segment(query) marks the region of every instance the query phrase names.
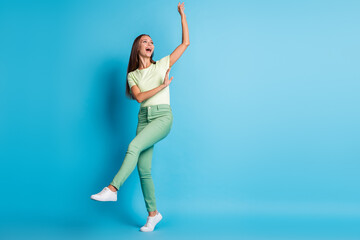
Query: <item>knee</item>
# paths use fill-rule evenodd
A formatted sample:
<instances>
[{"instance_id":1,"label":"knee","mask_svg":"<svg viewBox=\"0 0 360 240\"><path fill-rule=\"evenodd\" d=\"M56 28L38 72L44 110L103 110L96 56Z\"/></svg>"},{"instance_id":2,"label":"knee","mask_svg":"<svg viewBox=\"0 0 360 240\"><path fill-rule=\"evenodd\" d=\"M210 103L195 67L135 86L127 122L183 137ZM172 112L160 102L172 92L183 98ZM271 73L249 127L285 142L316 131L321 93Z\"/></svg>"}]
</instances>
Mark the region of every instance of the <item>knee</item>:
<instances>
[{"instance_id":1,"label":"knee","mask_svg":"<svg viewBox=\"0 0 360 240\"><path fill-rule=\"evenodd\" d=\"M138 167L138 172L141 179L151 179L152 177L151 173L151 169L139 168Z\"/></svg>"},{"instance_id":2,"label":"knee","mask_svg":"<svg viewBox=\"0 0 360 240\"><path fill-rule=\"evenodd\" d=\"M138 164L138 166L137 167L140 178L151 178L151 167Z\"/></svg>"},{"instance_id":3,"label":"knee","mask_svg":"<svg viewBox=\"0 0 360 240\"><path fill-rule=\"evenodd\" d=\"M139 155L140 151L139 145L138 147L136 143L137 142L132 141L129 145L128 148L127 153L134 155Z\"/></svg>"}]
</instances>

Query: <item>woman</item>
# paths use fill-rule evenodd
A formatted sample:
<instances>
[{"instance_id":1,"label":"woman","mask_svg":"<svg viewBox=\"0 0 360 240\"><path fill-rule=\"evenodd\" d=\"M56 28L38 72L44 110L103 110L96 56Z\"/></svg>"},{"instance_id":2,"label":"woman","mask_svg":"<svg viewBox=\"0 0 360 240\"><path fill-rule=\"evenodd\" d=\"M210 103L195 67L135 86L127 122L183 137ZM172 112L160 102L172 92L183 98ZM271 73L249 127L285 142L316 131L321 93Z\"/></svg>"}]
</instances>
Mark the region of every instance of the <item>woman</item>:
<instances>
[{"instance_id":1,"label":"woman","mask_svg":"<svg viewBox=\"0 0 360 240\"><path fill-rule=\"evenodd\" d=\"M169 78L169 72L172 66L180 57L189 45L189 35L186 17L184 11L184 3L178 3L178 10L181 16L182 30L182 43L170 54L155 62L152 58L154 53L154 46L152 40L149 35L143 34L137 37L134 41L131 52L127 73L126 95L135 100L141 104L138 116L138 124L135 138L131 142L128 147L124 161L118 172L110 184L97 194L92 195L91 198L98 201L117 201L117 191L135 168L137 166L146 207L148 212L147 222L140 230L146 232L153 231L157 223L162 219L162 215L157 211L156 206L155 194L153 181L151 175L151 164L154 144L166 137L170 131L173 119L172 111L170 106L169 85L174 77Z\"/></svg>"}]
</instances>

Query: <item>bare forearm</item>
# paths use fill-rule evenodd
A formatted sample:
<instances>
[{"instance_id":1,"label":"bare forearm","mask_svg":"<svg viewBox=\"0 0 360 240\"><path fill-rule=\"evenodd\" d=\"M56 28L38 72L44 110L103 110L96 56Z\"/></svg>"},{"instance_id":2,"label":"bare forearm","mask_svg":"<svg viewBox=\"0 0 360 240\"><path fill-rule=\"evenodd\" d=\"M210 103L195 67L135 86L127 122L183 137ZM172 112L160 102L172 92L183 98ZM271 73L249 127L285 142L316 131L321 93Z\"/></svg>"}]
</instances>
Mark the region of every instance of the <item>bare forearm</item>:
<instances>
[{"instance_id":1,"label":"bare forearm","mask_svg":"<svg viewBox=\"0 0 360 240\"><path fill-rule=\"evenodd\" d=\"M184 13L182 14L181 15L182 31L182 43L186 45L189 45L190 44L189 37L189 33L188 26L185 13Z\"/></svg>"},{"instance_id":2,"label":"bare forearm","mask_svg":"<svg viewBox=\"0 0 360 240\"><path fill-rule=\"evenodd\" d=\"M166 87L164 86L166 85L162 84L161 85L155 88L148 91L138 93L136 96L136 100L140 103L144 101L153 96L160 91Z\"/></svg>"}]
</instances>

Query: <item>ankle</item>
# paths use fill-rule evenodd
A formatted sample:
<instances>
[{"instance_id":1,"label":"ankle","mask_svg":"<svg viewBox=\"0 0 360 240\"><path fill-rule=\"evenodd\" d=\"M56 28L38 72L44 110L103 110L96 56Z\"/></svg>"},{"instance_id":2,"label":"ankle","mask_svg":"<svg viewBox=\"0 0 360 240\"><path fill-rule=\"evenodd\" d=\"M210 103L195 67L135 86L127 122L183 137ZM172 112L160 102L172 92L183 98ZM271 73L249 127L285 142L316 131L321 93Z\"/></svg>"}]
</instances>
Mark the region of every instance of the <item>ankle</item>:
<instances>
[{"instance_id":1,"label":"ankle","mask_svg":"<svg viewBox=\"0 0 360 240\"><path fill-rule=\"evenodd\" d=\"M117 190L113 185L109 184L108 188L113 192L116 192Z\"/></svg>"},{"instance_id":2,"label":"ankle","mask_svg":"<svg viewBox=\"0 0 360 240\"><path fill-rule=\"evenodd\" d=\"M149 212L149 215L150 217L154 217L158 212L156 209L155 211Z\"/></svg>"}]
</instances>

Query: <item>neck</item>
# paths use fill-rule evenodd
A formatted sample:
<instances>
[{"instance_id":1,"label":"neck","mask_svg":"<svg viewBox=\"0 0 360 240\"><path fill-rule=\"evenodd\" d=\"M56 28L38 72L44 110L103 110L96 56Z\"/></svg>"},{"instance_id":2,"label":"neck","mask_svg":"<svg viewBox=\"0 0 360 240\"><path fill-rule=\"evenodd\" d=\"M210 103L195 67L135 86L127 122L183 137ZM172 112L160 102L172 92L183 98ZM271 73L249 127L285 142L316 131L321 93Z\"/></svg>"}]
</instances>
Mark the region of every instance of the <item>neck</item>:
<instances>
[{"instance_id":1,"label":"neck","mask_svg":"<svg viewBox=\"0 0 360 240\"><path fill-rule=\"evenodd\" d=\"M149 67L151 65L150 58L148 57L144 57L139 55L139 65L138 69L141 69Z\"/></svg>"}]
</instances>

